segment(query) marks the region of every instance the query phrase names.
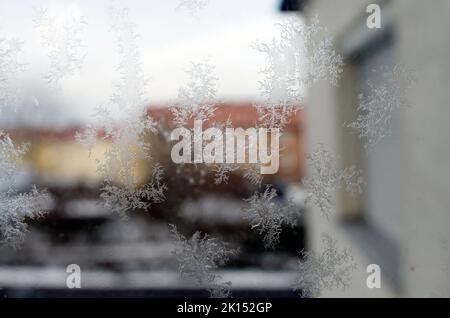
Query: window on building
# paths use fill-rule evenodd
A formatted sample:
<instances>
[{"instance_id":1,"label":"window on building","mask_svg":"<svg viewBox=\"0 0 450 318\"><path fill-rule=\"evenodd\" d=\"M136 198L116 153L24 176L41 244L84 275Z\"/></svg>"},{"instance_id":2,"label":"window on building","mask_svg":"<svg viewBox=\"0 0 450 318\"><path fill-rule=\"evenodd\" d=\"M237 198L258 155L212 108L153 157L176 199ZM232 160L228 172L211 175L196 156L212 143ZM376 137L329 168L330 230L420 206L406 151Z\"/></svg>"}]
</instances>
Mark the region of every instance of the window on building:
<instances>
[{"instance_id":1,"label":"window on building","mask_svg":"<svg viewBox=\"0 0 450 318\"><path fill-rule=\"evenodd\" d=\"M400 222L401 187L399 174L401 145L398 134L399 123L397 118L392 117L392 135L381 140L372 151L366 153L364 146L364 140L360 140L355 132L348 128L342 128L342 145L343 151L342 166L348 166L354 164L362 168L366 183L365 191L362 195L356 198L344 193L340 195L343 219L358 222L344 222L357 241L368 254L372 261L382 266L395 285L399 286L400 251L399 246L401 229ZM383 80L383 73L393 68L397 63L395 41L391 26L375 33L366 28L364 24L360 29L342 40L344 52L347 58L343 84L340 90L340 104L341 108L339 121L350 123L357 117L358 94L368 94L370 88L368 84L381 85Z\"/></svg>"}]
</instances>

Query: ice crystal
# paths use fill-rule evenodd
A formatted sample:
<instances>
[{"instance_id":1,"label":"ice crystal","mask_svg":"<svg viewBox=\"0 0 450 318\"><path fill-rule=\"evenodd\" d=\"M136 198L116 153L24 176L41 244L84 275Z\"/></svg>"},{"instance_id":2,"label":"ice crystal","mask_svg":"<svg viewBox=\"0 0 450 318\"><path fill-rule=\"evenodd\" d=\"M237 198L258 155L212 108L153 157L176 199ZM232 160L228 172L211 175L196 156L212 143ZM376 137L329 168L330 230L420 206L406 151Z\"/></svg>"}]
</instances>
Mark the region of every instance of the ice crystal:
<instances>
[{"instance_id":1,"label":"ice crystal","mask_svg":"<svg viewBox=\"0 0 450 318\"><path fill-rule=\"evenodd\" d=\"M273 249L279 242L279 236L284 225L291 226L295 226L300 213L293 203L289 201L285 203L277 199L278 195L275 189L267 186L263 193L256 193L251 197L245 200L249 205L248 207L244 208L245 218L250 224L251 228L256 230L263 238L263 243L266 248Z\"/></svg>"},{"instance_id":2,"label":"ice crystal","mask_svg":"<svg viewBox=\"0 0 450 318\"><path fill-rule=\"evenodd\" d=\"M119 62L117 66L117 71L120 75L120 80L115 83L115 92L110 99L112 105L126 112L146 105L146 87L148 83L148 79L145 75L142 66L141 56L137 40L139 36L135 30L135 26L129 16L129 12L128 8L123 8L116 6L115 1L111 1L109 12L112 23L112 30L116 39L117 51L119 58Z\"/></svg>"},{"instance_id":3,"label":"ice crystal","mask_svg":"<svg viewBox=\"0 0 450 318\"><path fill-rule=\"evenodd\" d=\"M82 132L77 133L76 139L90 150L98 140L98 135L103 135L103 139L110 143L102 159L97 159L98 169L104 177L104 184L100 195L106 207L112 211L126 217L127 212L134 209L141 209L148 210L152 203L158 203L164 200L167 187L163 180L163 168L157 163L153 170L153 178L151 182L142 185L138 177L138 167L142 160L151 158L149 134L157 133L157 125L152 117L148 115L146 109L146 88L147 82L141 64L141 58L137 40L138 36L129 16L129 9L117 7L112 0L109 11L112 22L112 30L116 38L119 61L117 68L120 78L115 84L115 92L111 95L108 107L100 106L94 115L101 124L99 127L89 126ZM123 119L120 124L116 124L111 115L110 109L115 109L121 114Z\"/></svg>"},{"instance_id":4,"label":"ice crystal","mask_svg":"<svg viewBox=\"0 0 450 318\"><path fill-rule=\"evenodd\" d=\"M157 163L153 170L153 181L140 186L137 168L141 161L147 159L151 158L150 150L151 144L148 139L148 135L156 132L156 124L151 117L143 115L136 118L132 117L124 121L120 127L114 127L109 119L108 113L104 110L98 115L105 118L103 129L103 139L110 142L104 154L104 158L97 160L98 168L99 172L103 175L105 183L101 190L101 197L106 207L119 214L125 216L127 211L135 209L143 209L148 210L152 203L159 203L165 199L164 191L167 190L167 186L162 182L163 174L162 167ZM85 131L76 135L76 139L90 150L97 140L98 131L92 127L88 127Z\"/></svg>"},{"instance_id":5,"label":"ice crystal","mask_svg":"<svg viewBox=\"0 0 450 318\"><path fill-rule=\"evenodd\" d=\"M185 9L192 15L196 15L198 12L206 7L210 1L211 0L179 0L179 3L175 10Z\"/></svg>"},{"instance_id":6,"label":"ice crystal","mask_svg":"<svg viewBox=\"0 0 450 318\"><path fill-rule=\"evenodd\" d=\"M408 107L408 104L405 92L414 80L412 74L401 67L397 65L389 70L384 70L382 76L382 81L376 85L368 80L366 84L368 88L367 92L359 95L359 103L357 109L359 114L355 121L347 126L358 131L359 138L365 140L364 148L368 152L372 151L377 144L384 138L390 136L391 132L391 123L392 117L397 110Z\"/></svg>"},{"instance_id":7,"label":"ice crystal","mask_svg":"<svg viewBox=\"0 0 450 318\"><path fill-rule=\"evenodd\" d=\"M8 107L15 107L18 103L18 90L19 88L17 78L22 70L22 65L19 61L18 57L21 50L21 45L16 39L8 39L0 34L0 114L2 109Z\"/></svg>"},{"instance_id":8,"label":"ice crystal","mask_svg":"<svg viewBox=\"0 0 450 318\"><path fill-rule=\"evenodd\" d=\"M239 166L235 164L231 164L223 163L224 164L220 164L216 165L213 171L214 173L214 182L216 185L223 184L227 184L229 180L229 175L233 172L240 168L239 167Z\"/></svg>"},{"instance_id":9,"label":"ice crystal","mask_svg":"<svg viewBox=\"0 0 450 318\"><path fill-rule=\"evenodd\" d=\"M4 189L0 190L0 244L5 244L15 248L19 247L25 237L27 230L26 220L40 217L46 212L45 208L50 198L45 191L41 192L34 187L31 192L25 193L18 193L14 186L16 179L20 174L20 170L21 161L28 148L28 144L16 145L7 133L0 131L0 184ZM0 36L0 114L5 108L15 107L19 102L18 75L22 70L22 66L18 60L18 54L20 51L20 44L15 40L10 40Z\"/></svg>"},{"instance_id":10,"label":"ice crystal","mask_svg":"<svg viewBox=\"0 0 450 318\"><path fill-rule=\"evenodd\" d=\"M174 225L170 225L170 231L176 246L174 254L179 264L179 271L182 278L192 281L198 286L206 288L210 292L210 296L214 298L223 298L231 296L230 286L232 282L222 282L220 275L215 274L215 270L220 266L224 265L228 262L229 258L237 254L237 250L230 248L228 244L208 235L197 231L188 239L179 233L177 229Z\"/></svg>"},{"instance_id":11,"label":"ice crystal","mask_svg":"<svg viewBox=\"0 0 450 318\"><path fill-rule=\"evenodd\" d=\"M174 105L171 105L170 109L174 117L174 123L179 127L186 125L191 119L206 121L213 117L216 109L215 104L217 89L217 82L218 78L213 75L215 67L206 61L204 62L192 63L190 68L186 71L189 76L189 81L185 87L179 89L178 94L179 102Z\"/></svg>"},{"instance_id":12,"label":"ice crystal","mask_svg":"<svg viewBox=\"0 0 450 318\"><path fill-rule=\"evenodd\" d=\"M261 72L264 79L260 81L261 93L264 101L263 105L256 105L259 115L261 124L266 127L277 128L283 128L286 124L290 115L296 112L304 101L306 90L319 80L327 80L333 85L337 85L342 71L342 57L334 50L332 37L322 36L327 30L319 24L318 18L314 18L310 25L303 24L298 18L292 18L276 25L280 32L278 36L274 37L270 43L254 43L253 48L266 55L266 66Z\"/></svg>"},{"instance_id":13,"label":"ice crystal","mask_svg":"<svg viewBox=\"0 0 450 318\"><path fill-rule=\"evenodd\" d=\"M272 128L278 128L282 129L288 124L290 116L294 114L299 110L299 106L277 105L273 105L269 106L265 105L255 105L259 118L260 123L263 127Z\"/></svg>"},{"instance_id":14,"label":"ice crystal","mask_svg":"<svg viewBox=\"0 0 450 318\"><path fill-rule=\"evenodd\" d=\"M256 186L260 187L263 180L263 176L261 175L260 170L261 169L259 164L250 164L244 169L244 173L243 175L244 179L248 180L250 183Z\"/></svg>"},{"instance_id":15,"label":"ice crystal","mask_svg":"<svg viewBox=\"0 0 450 318\"><path fill-rule=\"evenodd\" d=\"M302 181L308 192L307 204L311 202L321 209L322 213L328 217L333 203L333 193L339 188L343 187L346 192L351 193L361 193L365 183L360 171L354 166L347 167L343 169L336 168L337 162L337 157L333 153L328 151L321 143L307 158L309 169L309 173Z\"/></svg>"},{"instance_id":16,"label":"ice crystal","mask_svg":"<svg viewBox=\"0 0 450 318\"><path fill-rule=\"evenodd\" d=\"M44 191L38 191L34 186L31 192L25 193L17 193L13 186L15 179L20 173L20 162L27 149L27 145L16 146L7 133L0 132L0 185L7 186L7 190L3 192L0 191L0 244L6 244L16 248L21 244L25 236L27 229L26 219L33 219L38 218L45 214L47 205L50 198L48 194Z\"/></svg>"},{"instance_id":17,"label":"ice crystal","mask_svg":"<svg viewBox=\"0 0 450 318\"><path fill-rule=\"evenodd\" d=\"M140 209L149 210L152 203L159 203L165 201L165 191L167 191L167 186L163 181L164 172L162 168L158 163L153 168L152 181L141 186L131 185L126 185L118 186L107 180L101 191L101 197L103 200L105 207L118 214L121 216L126 217L126 212L135 209Z\"/></svg>"},{"instance_id":18,"label":"ice crystal","mask_svg":"<svg viewBox=\"0 0 450 318\"><path fill-rule=\"evenodd\" d=\"M90 155L91 155L92 149L96 143L98 139L98 133L97 129L93 126L89 125L81 132L77 131L75 135L75 141L85 146L88 150Z\"/></svg>"},{"instance_id":19,"label":"ice crystal","mask_svg":"<svg viewBox=\"0 0 450 318\"><path fill-rule=\"evenodd\" d=\"M28 148L28 144L25 144L18 146L15 145L9 135L1 131L0 132L0 184L12 185L13 180L17 175L19 171L19 164L23 156L26 152Z\"/></svg>"},{"instance_id":20,"label":"ice crystal","mask_svg":"<svg viewBox=\"0 0 450 318\"><path fill-rule=\"evenodd\" d=\"M294 285L294 290L299 292L302 297L320 297L324 290L329 290L333 288L339 288L344 289L348 287L350 283L352 273L356 267L350 249L346 248L340 250L337 245L337 241L333 239L327 234L322 234L323 249L319 254L312 251L301 251L298 263L298 277Z\"/></svg>"},{"instance_id":21,"label":"ice crystal","mask_svg":"<svg viewBox=\"0 0 450 318\"><path fill-rule=\"evenodd\" d=\"M134 183L133 171L136 167L140 159L151 158L150 150L151 144L148 138L148 134L156 132L154 120L151 117L143 115L142 118L132 118L124 121L120 127L108 128L105 131L104 139L111 141L110 145L105 154L105 158L101 170L104 174L107 180L119 180L130 186ZM92 135L89 131L88 138Z\"/></svg>"},{"instance_id":22,"label":"ice crystal","mask_svg":"<svg viewBox=\"0 0 450 318\"><path fill-rule=\"evenodd\" d=\"M73 74L83 66L86 53L84 48L83 39L83 34L86 22L84 17L74 10L68 10L64 13L58 15L52 14L46 9L42 8L35 9L35 16L34 20L36 28L39 33L42 45L47 49L50 62L50 69L45 78L51 85L57 87L63 79Z\"/></svg>"},{"instance_id":23,"label":"ice crystal","mask_svg":"<svg viewBox=\"0 0 450 318\"><path fill-rule=\"evenodd\" d=\"M26 219L37 219L48 213L46 211L50 197L47 192L38 190L34 187L31 192L17 194L11 190L6 193L0 192L0 244L5 244L14 248L18 248L25 238L27 227Z\"/></svg>"}]
</instances>

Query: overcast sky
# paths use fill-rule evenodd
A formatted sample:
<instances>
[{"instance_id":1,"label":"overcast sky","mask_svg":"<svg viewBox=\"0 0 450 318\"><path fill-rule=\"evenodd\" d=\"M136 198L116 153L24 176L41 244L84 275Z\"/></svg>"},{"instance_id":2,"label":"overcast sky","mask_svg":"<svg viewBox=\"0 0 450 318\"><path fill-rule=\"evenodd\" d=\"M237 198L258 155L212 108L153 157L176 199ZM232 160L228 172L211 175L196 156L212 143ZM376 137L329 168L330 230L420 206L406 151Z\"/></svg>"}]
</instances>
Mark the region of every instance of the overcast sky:
<instances>
[{"instance_id":1,"label":"overcast sky","mask_svg":"<svg viewBox=\"0 0 450 318\"><path fill-rule=\"evenodd\" d=\"M176 10L179 0L123 1L118 0L117 5L128 7L132 18L140 35L139 42L145 72L151 79L147 94L150 102L161 103L176 98L178 89L187 79L184 72L191 61L199 61L208 57L216 67L216 73L219 78L219 98L227 100L255 100L259 98L258 85L259 76L258 71L263 65L264 57L249 46L256 40L266 41L272 38L275 31L273 24L283 16L278 11L279 0L210 0L209 4L193 16L186 10ZM107 101L113 87L112 83L117 77L115 70L117 63L114 38L111 32L108 11L109 0L80 0L76 1L54 0L22 0L18 1L0 0L0 33L15 37L23 43L23 53L20 59L27 65L23 80L23 86L28 99L32 100L39 99L41 107L56 103L64 116L86 120L95 107ZM54 13L63 12L67 9L78 11L86 18L85 41L87 55L81 72L62 81L62 89L57 93L49 92L42 77L48 69L49 61L33 23L34 11L35 7L43 7Z\"/></svg>"}]
</instances>

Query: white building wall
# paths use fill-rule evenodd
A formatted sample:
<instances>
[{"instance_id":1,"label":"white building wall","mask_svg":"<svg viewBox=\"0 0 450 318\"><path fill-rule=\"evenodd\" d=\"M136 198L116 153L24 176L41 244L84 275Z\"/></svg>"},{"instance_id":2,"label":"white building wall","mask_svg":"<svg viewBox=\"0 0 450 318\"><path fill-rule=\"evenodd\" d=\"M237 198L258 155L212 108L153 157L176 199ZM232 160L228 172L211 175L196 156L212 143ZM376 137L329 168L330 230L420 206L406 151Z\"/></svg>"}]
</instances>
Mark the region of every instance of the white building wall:
<instances>
[{"instance_id":1,"label":"white building wall","mask_svg":"<svg viewBox=\"0 0 450 318\"><path fill-rule=\"evenodd\" d=\"M329 220L323 217L320 210L315 207L308 211L308 225L311 248L316 249L320 247L320 236L322 232L328 233L340 241L341 246L351 247L359 267L355 273L351 287L345 291L329 291L323 296L366 297L383 297L410 296L417 297L450 296L450 171L450 1L444 0L425 1L419 0L391 0L394 27L396 56L405 68L414 71L417 81L407 95L411 108L400 111L393 132L398 141L388 154L400 164L389 174L398 180L401 188L398 192L399 226L396 239L400 247L400 279L396 284L382 275L382 288L369 290L366 286L366 266L373 261L355 240L342 225L340 212L347 203L339 199ZM344 73L344 83L335 89L327 83L317 83L310 92L307 104L307 130L309 150L319 143L341 155L344 151L338 132L343 128L339 118L343 90L358 90L360 86L350 87ZM311 0L305 12L307 17L318 15L321 22L335 38L339 48L341 39L367 17L366 6L377 1L345 0ZM384 209L384 202L380 200L378 206ZM372 204L377 206L377 200Z\"/></svg>"}]
</instances>

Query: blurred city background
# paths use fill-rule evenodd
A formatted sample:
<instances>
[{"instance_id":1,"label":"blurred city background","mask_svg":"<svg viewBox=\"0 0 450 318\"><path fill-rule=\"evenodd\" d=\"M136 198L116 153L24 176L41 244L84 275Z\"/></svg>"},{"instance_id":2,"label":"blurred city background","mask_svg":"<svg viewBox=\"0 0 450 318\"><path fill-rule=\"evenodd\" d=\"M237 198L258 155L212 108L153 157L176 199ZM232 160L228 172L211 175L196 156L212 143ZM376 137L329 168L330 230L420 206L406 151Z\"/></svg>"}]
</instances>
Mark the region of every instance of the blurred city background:
<instances>
[{"instance_id":1,"label":"blurred city background","mask_svg":"<svg viewBox=\"0 0 450 318\"><path fill-rule=\"evenodd\" d=\"M348 289L324 291L323 297L450 297L450 168L449 130L450 124L450 2L446 0L428 2L417 0L368 1L364 0L279 0L211 1L194 15L176 10L177 1L130 1L127 5L141 36L143 66L150 74L148 113L167 129L173 128L168 107L185 81L184 71L191 61L207 58L215 65L220 82L215 120L223 123L230 117L235 127L252 128L259 117L253 105L261 102L258 80L264 61L251 47L253 40L269 41L276 32L274 24L288 17L297 17L307 23L317 15L335 41L336 49L344 58L344 71L337 87L318 81L307 93L304 107L290 118L281 138L280 170L276 175L264 177L262 188L269 183L278 191L280 201L291 199L304 214L296 226L283 229L277 250L266 250L259 236L242 217L243 199L251 196L258 188L244 179L239 171L233 172L227 184L215 185L211 171L201 165L175 165L170 159L170 145L162 134L152 137L152 158L143 162L139 173L143 180L151 178L152 166L157 162L163 166L168 190L165 202L152 205L150 211L132 211L125 220L102 207L99 195L103 180L87 150L74 137L89 123L95 125L91 115L110 93L115 61L106 17L102 13L108 1L26 1L15 3L0 0L0 25L7 34L25 34L32 29L31 18L31 7L42 5L59 9L68 5L82 11L92 25L100 27L89 36L87 44L100 49L87 55L83 70L69 79L61 91L55 94L47 89L40 78L45 58L38 50L38 42L32 34L24 43L25 51L38 53L24 57L28 63L39 66L23 77L23 106L1 112L0 126L18 144L31 143L22 167L25 172L15 186L25 193L34 185L48 190L52 199L49 214L38 220L29 220L29 231L20 249L0 246L0 295L4 297L107 296L191 296L208 296L207 292L179 277L167 224L174 223L188 236L198 230L221 238L239 248L239 253L218 273L226 280L231 280L233 297L298 297L291 287L296 274L298 251L321 249L321 233L327 233L338 239L340 245L351 248L358 266ZM398 111L392 119L392 132L371 153L366 153L363 143L347 125L357 117L358 96L367 83L381 81L374 69L391 69L398 64L414 72L416 80L406 96L410 107ZM363 171L366 185L362 194L353 196L341 191L332 194L336 202L328 220L317 207L303 205L306 193L300 180L308 174L306 154L319 143L332 150L339 156L339 167L355 165ZM82 290L66 289L66 267L76 263L82 268ZM382 7L382 29L368 29L366 6L375 2ZM382 269L381 289L367 289L366 266L377 263ZM100 136L91 153L93 157L102 155L109 143ZM8 185L0 185L0 191L6 190Z\"/></svg>"}]
</instances>

